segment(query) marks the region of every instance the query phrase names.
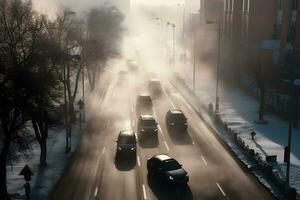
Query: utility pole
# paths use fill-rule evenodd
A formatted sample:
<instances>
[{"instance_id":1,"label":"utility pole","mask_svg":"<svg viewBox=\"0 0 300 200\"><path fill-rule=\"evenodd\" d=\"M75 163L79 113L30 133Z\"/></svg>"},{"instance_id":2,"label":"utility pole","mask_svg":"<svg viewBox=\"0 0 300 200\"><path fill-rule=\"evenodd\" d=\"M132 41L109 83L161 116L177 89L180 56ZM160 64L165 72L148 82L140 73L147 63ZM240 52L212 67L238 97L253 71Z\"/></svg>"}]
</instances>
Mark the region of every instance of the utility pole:
<instances>
[{"instance_id":1,"label":"utility pole","mask_svg":"<svg viewBox=\"0 0 300 200\"><path fill-rule=\"evenodd\" d=\"M82 121L85 122L85 90L84 75L84 64L82 67L82 99L83 103L82 116Z\"/></svg>"},{"instance_id":2,"label":"utility pole","mask_svg":"<svg viewBox=\"0 0 300 200\"><path fill-rule=\"evenodd\" d=\"M175 68L175 31L176 25L173 23L167 22L167 26L170 25L173 29L173 46L172 50L173 48L172 53L172 59L173 71Z\"/></svg>"}]
</instances>

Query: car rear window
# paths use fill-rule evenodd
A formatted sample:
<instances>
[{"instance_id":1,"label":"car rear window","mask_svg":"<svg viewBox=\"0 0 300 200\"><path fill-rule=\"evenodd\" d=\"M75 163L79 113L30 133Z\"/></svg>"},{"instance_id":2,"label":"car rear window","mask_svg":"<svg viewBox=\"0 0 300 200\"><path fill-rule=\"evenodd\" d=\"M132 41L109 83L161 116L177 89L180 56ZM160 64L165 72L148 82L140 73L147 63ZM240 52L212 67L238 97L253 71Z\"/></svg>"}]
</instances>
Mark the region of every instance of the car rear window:
<instances>
[{"instance_id":1,"label":"car rear window","mask_svg":"<svg viewBox=\"0 0 300 200\"><path fill-rule=\"evenodd\" d=\"M184 115L182 114L181 114L177 113L179 114L174 114L170 115L173 117L170 117L174 120L179 121L185 121L186 119Z\"/></svg>"},{"instance_id":2,"label":"car rear window","mask_svg":"<svg viewBox=\"0 0 300 200\"><path fill-rule=\"evenodd\" d=\"M136 142L135 137L133 136L120 136L118 140L118 143L123 144L131 144Z\"/></svg>"},{"instance_id":3,"label":"car rear window","mask_svg":"<svg viewBox=\"0 0 300 200\"><path fill-rule=\"evenodd\" d=\"M164 162L163 166L165 170L170 171L174 170L179 169L181 168L180 164L175 160L171 159L172 160L168 160Z\"/></svg>"},{"instance_id":4,"label":"car rear window","mask_svg":"<svg viewBox=\"0 0 300 200\"><path fill-rule=\"evenodd\" d=\"M151 105L152 103L151 97L149 96L143 96L139 97L140 104L141 103L145 105Z\"/></svg>"},{"instance_id":5,"label":"car rear window","mask_svg":"<svg viewBox=\"0 0 300 200\"><path fill-rule=\"evenodd\" d=\"M142 124L145 126L156 126L156 121L153 119L149 120L142 120Z\"/></svg>"}]
</instances>

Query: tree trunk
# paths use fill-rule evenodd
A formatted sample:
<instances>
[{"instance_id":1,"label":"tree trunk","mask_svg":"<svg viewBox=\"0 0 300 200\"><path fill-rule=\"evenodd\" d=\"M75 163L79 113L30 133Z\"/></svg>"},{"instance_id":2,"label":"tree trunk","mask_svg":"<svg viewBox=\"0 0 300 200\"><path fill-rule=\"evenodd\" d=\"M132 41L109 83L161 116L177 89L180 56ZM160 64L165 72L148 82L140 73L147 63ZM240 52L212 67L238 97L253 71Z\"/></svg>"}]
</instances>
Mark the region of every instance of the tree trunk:
<instances>
[{"instance_id":1,"label":"tree trunk","mask_svg":"<svg viewBox=\"0 0 300 200\"><path fill-rule=\"evenodd\" d=\"M74 99L75 98L71 97L69 99L69 112L72 123L73 122L77 121L76 120L76 115L74 105Z\"/></svg>"},{"instance_id":2,"label":"tree trunk","mask_svg":"<svg viewBox=\"0 0 300 200\"><path fill-rule=\"evenodd\" d=\"M6 180L6 168L7 156L9 149L9 148L11 141L11 137L10 133L5 133L5 137L3 147L0 156L0 195L1 199L6 200L10 200L10 198L7 191Z\"/></svg>"},{"instance_id":3,"label":"tree trunk","mask_svg":"<svg viewBox=\"0 0 300 200\"><path fill-rule=\"evenodd\" d=\"M40 156L40 166L47 166L47 140L46 138L42 138L41 142L39 142L41 151Z\"/></svg>"},{"instance_id":4,"label":"tree trunk","mask_svg":"<svg viewBox=\"0 0 300 200\"><path fill-rule=\"evenodd\" d=\"M47 135L48 128L47 126L43 127L41 123L43 122L38 123L37 120L32 120L32 122L35 133L36 138L40 146L40 166L47 166Z\"/></svg>"}]
</instances>

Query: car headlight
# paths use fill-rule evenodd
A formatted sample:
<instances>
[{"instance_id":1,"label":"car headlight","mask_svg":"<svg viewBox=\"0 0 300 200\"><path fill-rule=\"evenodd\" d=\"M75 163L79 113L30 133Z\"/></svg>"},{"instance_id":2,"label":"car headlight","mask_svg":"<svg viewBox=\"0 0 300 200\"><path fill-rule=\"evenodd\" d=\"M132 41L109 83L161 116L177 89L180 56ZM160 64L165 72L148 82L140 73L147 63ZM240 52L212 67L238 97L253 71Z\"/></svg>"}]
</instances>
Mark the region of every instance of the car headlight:
<instances>
[{"instance_id":1,"label":"car headlight","mask_svg":"<svg viewBox=\"0 0 300 200\"><path fill-rule=\"evenodd\" d=\"M176 123L171 123L172 126L176 125L174 124Z\"/></svg>"},{"instance_id":2,"label":"car headlight","mask_svg":"<svg viewBox=\"0 0 300 200\"><path fill-rule=\"evenodd\" d=\"M144 132L145 131L142 127L141 131Z\"/></svg>"},{"instance_id":3,"label":"car headlight","mask_svg":"<svg viewBox=\"0 0 300 200\"><path fill-rule=\"evenodd\" d=\"M188 173L187 175L186 173L186 177L189 177Z\"/></svg>"},{"instance_id":4,"label":"car headlight","mask_svg":"<svg viewBox=\"0 0 300 200\"><path fill-rule=\"evenodd\" d=\"M173 180L175 179L171 176L169 176L170 181L171 180Z\"/></svg>"},{"instance_id":5,"label":"car headlight","mask_svg":"<svg viewBox=\"0 0 300 200\"><path fill-rule=\"evenodd\" d=\"M159 129L155 129L154 132L157 132L158 130Z\"/></svg>"},{"instance_id":6,"label":"car headlight","mask_svg":"<svg viewBox=\"0 0 300 200\"><path fill-rule=\"evenodd\" d=\"M120 147L118 147L118 150L122 150L122 148Z\"/></svg>"},{"instance_id":7,"label":"car headlight","mask_svg":"<svg viewBox=\"0 0 300 200\"><path fill-rule=\"evenodd\" d=\"M133 147L130 149L131 151L135 150L135 147Z\"/></svg>"}]
</instances>

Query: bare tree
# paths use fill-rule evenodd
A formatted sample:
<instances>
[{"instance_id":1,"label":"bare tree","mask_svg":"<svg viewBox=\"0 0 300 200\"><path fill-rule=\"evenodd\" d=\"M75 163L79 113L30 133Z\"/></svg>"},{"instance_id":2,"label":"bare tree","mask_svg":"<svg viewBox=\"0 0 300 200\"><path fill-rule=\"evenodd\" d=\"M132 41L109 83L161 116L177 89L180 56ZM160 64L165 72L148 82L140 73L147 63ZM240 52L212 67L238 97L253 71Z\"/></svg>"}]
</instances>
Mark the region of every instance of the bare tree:
<instances>
[{"instance_id":1,"label":"bare tree","mask_svg":"<svg viewBox=\"0 0 300 200\"><path fill-rule=\"evenodd\" d=\"M123 16L115 7L104 4L101 8L94 8L89 11L87 18L87 25L86 40L82 50L82 54L87 67L87 73L90 86L92 91L94 89L97 78L99 78L101 72L106 66L107 62L111 59L120 56L120 46L122 38L122 34L123 30L122 28Z\"/></svg>"}]
</instances>

